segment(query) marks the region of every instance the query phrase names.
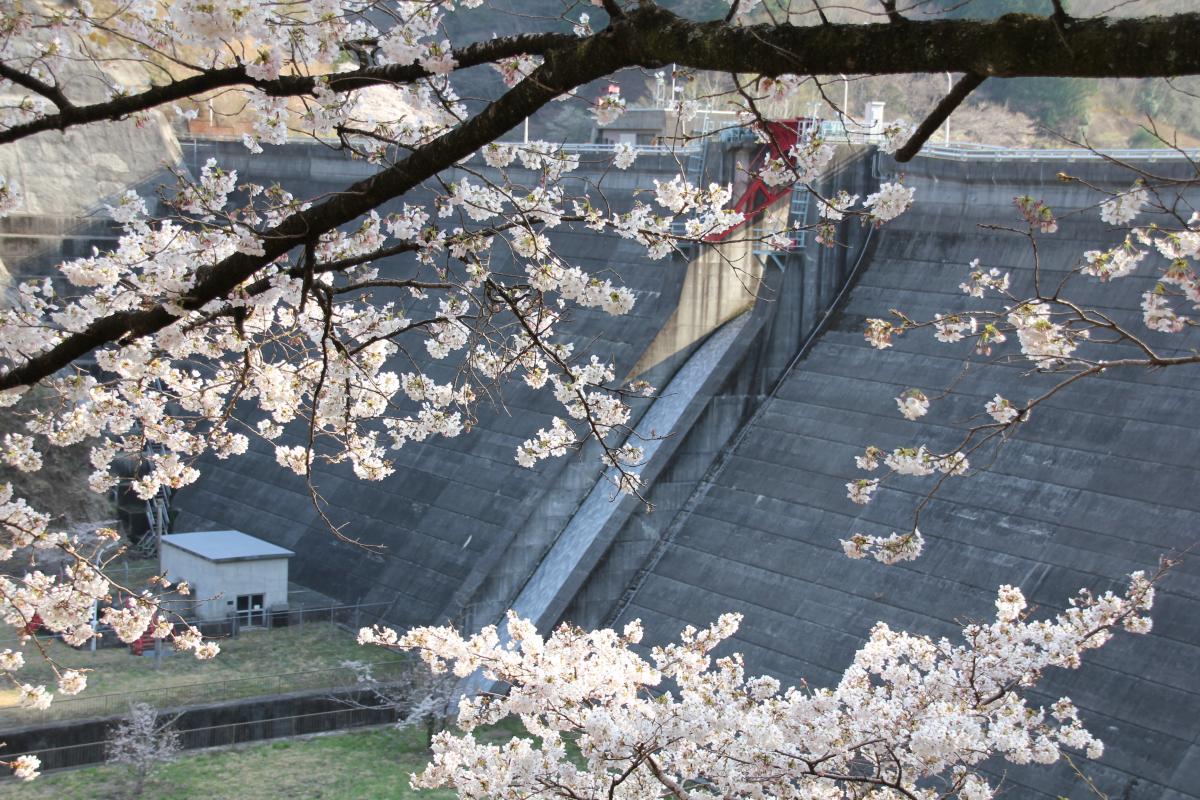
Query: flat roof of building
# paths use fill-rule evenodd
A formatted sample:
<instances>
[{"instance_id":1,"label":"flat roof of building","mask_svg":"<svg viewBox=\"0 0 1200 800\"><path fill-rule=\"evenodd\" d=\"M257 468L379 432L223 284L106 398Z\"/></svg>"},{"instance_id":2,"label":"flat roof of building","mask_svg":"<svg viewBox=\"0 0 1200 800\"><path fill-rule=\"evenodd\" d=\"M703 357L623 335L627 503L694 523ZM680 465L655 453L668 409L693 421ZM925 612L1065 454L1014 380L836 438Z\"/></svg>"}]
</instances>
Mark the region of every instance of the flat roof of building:
<instances>
[{"instance_id":1,"label":"flat roof of building","mask_svg":"<svg viewBox=\"0 0 1200 800\"><path fill-rule=\"evenodd\" d=\"M162 537L162 542L214 562L224 562L282 558L287 558L294 555L293 551L278 546L266 541L236 530L226 530L170 534Z\"/></svg>"},{"instance_id":2,"label":"flat roof of building","mask_svg":"<svg viewBox=\"0 0 1200 800\"><path fill-rule=\"evenodd\" d=\"M598 129L608 131L637 130L652 131L656 133L662 133L667 125L668 119L667 110L651 108L632 108L627 110L614 121L606 124L597 124Z\"/></svg>"}]
</instances>

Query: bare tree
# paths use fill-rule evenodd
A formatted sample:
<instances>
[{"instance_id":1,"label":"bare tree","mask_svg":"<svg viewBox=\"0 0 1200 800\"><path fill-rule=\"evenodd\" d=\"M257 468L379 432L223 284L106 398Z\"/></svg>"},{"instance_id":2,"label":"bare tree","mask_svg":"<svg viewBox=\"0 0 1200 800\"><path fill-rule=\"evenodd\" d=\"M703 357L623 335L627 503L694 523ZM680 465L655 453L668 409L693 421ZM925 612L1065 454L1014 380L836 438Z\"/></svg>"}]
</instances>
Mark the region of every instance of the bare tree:
<instances>
[{"instance_id":1,"label":"bare tree","mask_svg":"<svg viewBox=\"0 0 1200 800\"><path fill-rule=\"evenodd\" d=\"M158 712L147 703L133 703L128 716L116 726L108 742L108 763L125 767L127 781L122 796L126 798L139 798L143 796L148 781L161 766L175 759L181 747L179 735L174 726L177 717L160 723Z\"/></svg>"},{"instance_id":2,"label":"bare tree","mask_svg":"<svg viewBox=\"0 0 1200 800\"><path fill-rule=\"evenodd\" d=\"M347 659L341 663L355 675L355 681L346 690L334 696L337 701L355 708L369 708L392 707L397 711L397 728L419 727L424 731L425 747L431 747L435 735L446 728L456 713L459 699L462 695L461 680L451 672L434 673L415 660L410 662L400 675L385 679L376 676L373 663Z\"/></svg>"}]
</instances>

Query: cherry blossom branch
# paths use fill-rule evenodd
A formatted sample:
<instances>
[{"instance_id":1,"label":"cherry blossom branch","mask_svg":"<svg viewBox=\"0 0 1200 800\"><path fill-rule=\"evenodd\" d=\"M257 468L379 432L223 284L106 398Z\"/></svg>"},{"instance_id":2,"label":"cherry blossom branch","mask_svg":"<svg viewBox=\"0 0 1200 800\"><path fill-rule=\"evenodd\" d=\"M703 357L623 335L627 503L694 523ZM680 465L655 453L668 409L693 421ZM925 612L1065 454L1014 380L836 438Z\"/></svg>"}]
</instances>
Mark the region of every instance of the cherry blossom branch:
<instances>
[{"instance_id":1,"label":"cherry blossom branch","mask_svg":"<svg viewBox=\"0 0 1200 800\"><path fill-rule=\"evenodd\" d=\"M611 20L618 20L624 18L626 15L624 11L620 6L616 0L601 0L601 4L603 8L608 14Z\"/></svg>"},{"instance_id":2,"label":"cherry blossom branch","mask_svg":"<svg viewBox=\"0 0 1200 800\"><path fill-rule=\"evenodd\" d=\"M509 612L506 639L491 625L467 639L450 627L415 628L402 636L379 626L360 630L359 643L417 651L434 670L464 676L483 671L509 688L507 694L462 701L457 722L466 735L438 734L431 764L413 780L415 788L463 788L499 781L521 796L641 798L664 795L680 800L705 797L788 796L806 791L854 798L877 787L902 798L993 795L978 765L990 755L1015 763L1054 762L1067 747L1098 757L1103 745L1082 726L1076 707L1063 697L1045 711L1021 696L1051 667L1077 667L1084 653L1104 645L1119 627L1140 635L1149 632L1155 587L1172 562L1164 560L1155 574L1132 573L1125 593L1080 591L1059 615L1035 621L1019 588L1002 585L996 595L996 621L964 625L959 643L901 632L878 623L839 681L828 689L785 689L772 677L747 678L740 654L713 660L711 651L736 632L741 615L725 615L706 629L684 628L679 643L652 648L649 663L629 648L641 642L642 626L634 620L619 634L613 630L588 633L564 624L544 639L532 624ZM531 735L542 737L542 747L524 740L500 748L475 741L472 730L518 712ZM577 743L588 765L579 766L561 745L569 737ZM951 789L937 794L924 787L943 779ZM679 690L658 691L665 681ZM635 774L642 763L650 775Z\"/></svg>"},{"instance_id":3,"label":"cherry blossom branch","mask_svg":"<svg viewBox=\"0 0 1200 800\"><path fill-rule=\"evenodd\" d=\"M14 68L0 61L0 77L34 92L55 104L60 110L67 111L74 108L58 86L46 83L29 74Z\"/></svg>"},{"instance_id":4,"label":"cherry blossom branch","mask_svg":"<svg viewBox=\"0 0 1200 800\"><path fill-rule=\"evenodd\" d=\"M312 409L308 420L306 445L304 450L305 466L303 478L314 510L325 524L328 530L340 541L358 546L368 551L375 552L382 550L382 545L364 543L345 535L341 530L346 524L339 525L329 518L323 507L323 501L312 477L312 465L314 458L314 446L317 433L318 406L320 402L323 387L328 374L329 360L328 346L332 346L345 354L345 348L333 334L333 307L330 299L326 298L322 305L322 309L324 316L322 334L319 344L321 348L321 368L312 393Z\"/></svg>"},{"instance_id":5,"label":"cherry blossom branch","mask_svg":"<svg viewBox=\"0 0 1200 800\"><path fill-rule=\"evenodd\" d=\"M394 65L362 67L352 72L321 76L287 75L271 80L251 78L244 65L209 70L137 93L83 106L72 105L58 89L48 86L25 74L6 65L0 65L0 75L52 100L59 109L58 113L0 130L0 144L14 142L45 131L65 129L107 120L116 120L215 91L240 86L252 87L272 97L291 97L312 94L321 85L338 94L375 86L411 83L434 74L418 64ZM519 55L533 54L540 55L575 42L577 38L567 34L539 33L505 37L472 44L452 52L459 70Z\"/></svg>"},{"instance_id":6,"label":"cherry blossom branch","mask_svg":"<svg viewBox=\"0 0 1200 800\"><path fill-rule=\"evenodd\" d=\"M680 784L667 775L652 755L646 755L645 762L650 768L652 773L659 782L670 791L671 795L678 800L692 800L691 794L684 789Z\"/></svg>"},{"instance_id":7,"label":"cherry blossom branch","mask_svg":"<svg viewBox=\"0 0 1200 800\"><path fill-rule=\"evenodd\" d=\"M626 469L620 456L621 449L612 447L606 442L607 431L602 429L595 410L587 395L584 386L571 389L584 411L584 419L588 427L590 436L596 440L603 450L606 457L604 462L615 469L619 476L615 482L619 488L635 495L648 509L653 507L641 494L639 476ZM576 377L568 365L554 348L545 343L537 329L529 321L529 313L523 311L507 289L489 279L486 284L490 292L499 297L509 309L535 347L558 368L564 378L574 382ZM586 441L586 437L577 443L581 444Z\"/></svg>"},{"instance_id":8,"label":"cherry blossom branch","mask_svg":"<svg viewBox=\"0 0 1200 800\"><path fill-rule=\"evenodd\" d=\"M890 23L895 24L903 24L908 21L898 12L897 7L896 0L880 0L882 6Z\"/></svg>"},{"instance_id":9,"label":"cherry blossom branch","mask_svg":"<svg viewBox=\"0 0 1200 800\"><path fill-rule=\"evenodd\" d=\"M315 207L294 214L262 235L262 255L237 254L216 265L201 269L189 296L178 304L185 311L195 310L230 291L261 267L292 249L404 192L507 131L555 96L623 67L638 64L653 66L670 61L698 68L777 75L783 72L896 71L958 69L979 74L1131 75L1186 74L1200 71L1200 52L1188 46L1170 47L1173 40L1200 38L1200 13L1142 20L1089 20L1070 27L1071 48L1038 46L1038 41L1060 33L1049 20L1033 17L1008 17L995 22L944 20L894 25L794 27L740 26L689 22L653 5L644 5L599 34L547 51L545 63L507 94L461 126L413 152L408 158ZM117 340L131 341L171 324L175 318L164 307L109 315L0 375L0 390L32 384L101 345ZM1132 42L1151 33L1162 36L1158 59L1147 59ZM919 36L921 47L896 49L910 35Z\"/></svg>"},{"instance_id":10,"label":"cherry blossom branch","mask_svg":"<svg viewBox=\"0 0 1200 800\"><path fill-rule=\"evenodd\" d=\"M929 138L937 131L956 108L977 88L984 82L987 76L968 72L954 85L950 91L921 123L902 147L897 150L894 156L897 162L906 163L914 157Z\"/></svg>"},{"instance_id":11,"label":"cherry blossom branch","mask_svg":"<svg viewBox=\"0 0 1200 800\"><path fill-rule=\"evenodd\" d=\"M1074 20L1065 28L1056 17L1010 16L997 20L944 20L910 21L889 10L903 22L867 25L833 24L810 27L783 25L732 26L721 22L698 23L685 20L653 4L644 4L631 12L615 14L609 28L596 36L626 39L629 64L652 68L673 62L690 68L771 75L861 73L884 74L952 71L988 76L1157 77L1200 73L1200 55L1187 45L1200 36L1200 14L1188 13L1166 17ZM343 92L383 83L411 82L431 74L416 64L368 67L336 76L285 76L272 80L252 80L242 65L205 72L142 92L87 106L70 106L60 112L0 131L0 144L42 132L121 118L218 89L246 85L278 97L312 94L319 81L327 80L332 91ZM571 47L572 35L545 33L510 37L471 45L453 52L458 69L523 54L546 54ZM1156 41L1153 57L1148 56L1142 42Z\"/></svg>"},{"instance_id":12,"label":"cherry blossom branch","mask_svg":"<svg viewBox=\"0 0 1200 800\"><path fill-rule=\"evenodd\" d=\"M1053 18L1061 25L1065 25L1072 20L1066 11L1061 0L1051 0L1053 11Z\"/></svg>"},{"instance_id":13,"label":"cherry blossom branch","mask_svg":"<svg viewBox=\"0 0 1200 800\"><path fill-rule=\"evenodd\" d=\"M296 212L260 235L262 254L237 253L214 265L200 268L188 296L177 304L185 311L198 310L215 298L224 296L260 269L293 249L405 192L483 146L565 90L613 71L627 63L626 43L603 37L594 37L573 45L574 57L550 57L536 72L538 80L526 80L460 127L419 148L403 161L355 184L327 200L304 211ZM163 306L145 310L114 313L92 322L83 332L71 334L51 348L0 374L0 390L36 383L101 345L120 340L128 342L156 332L176 321L176 317Z\"/></svg>"}]
</instances>

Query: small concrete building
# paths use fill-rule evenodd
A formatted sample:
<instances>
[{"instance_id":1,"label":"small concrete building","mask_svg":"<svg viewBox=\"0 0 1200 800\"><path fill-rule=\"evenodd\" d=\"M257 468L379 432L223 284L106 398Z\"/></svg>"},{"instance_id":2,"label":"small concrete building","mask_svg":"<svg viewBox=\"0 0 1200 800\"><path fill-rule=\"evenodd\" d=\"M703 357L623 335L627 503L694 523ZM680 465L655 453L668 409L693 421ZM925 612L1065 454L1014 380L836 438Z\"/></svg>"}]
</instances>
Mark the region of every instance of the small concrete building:
<instances>
[{"instance_id":1,"label":"small concrete building","mask_svg":"<svg viewBox=\"0 0 1200 800\"><path fill-rule=\"evenodd\" d=\"M667 139L675 136L675 116L673 112L659 108L630 108L614 121L596 126L595 141L604 144L654 145L667 143Z\"/></svg>"},{"instance_id":2,"label":"small concrete building","mask_svg":"<svg viewBox=\"0 0 1200 800\"><path fill-rule=\"evenodd\" d=\"M188 581L196 602L193 613L201 620L220 620L236 616L241 626L266 625L268 609L286 607L288 596L288 560L294 552L236 530L224 530L163 535L161 551L163 569L171 581Z\"/></svg>"}]
</instances>

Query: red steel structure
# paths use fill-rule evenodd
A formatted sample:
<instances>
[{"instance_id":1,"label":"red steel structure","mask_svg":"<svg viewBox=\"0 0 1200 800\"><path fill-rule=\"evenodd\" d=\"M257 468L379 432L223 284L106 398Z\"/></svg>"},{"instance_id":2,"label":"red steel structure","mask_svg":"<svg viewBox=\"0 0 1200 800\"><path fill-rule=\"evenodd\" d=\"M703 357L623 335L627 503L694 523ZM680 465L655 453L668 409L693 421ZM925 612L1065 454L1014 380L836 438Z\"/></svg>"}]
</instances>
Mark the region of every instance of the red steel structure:
<instances>
[{"instance_id":1,"label":"red steel structure","mask_svg":"<svg viewBox=\"0 0 1200 800\"><path fill-rule=\"evenodd\" d=\"M801 137L820 124L820 120L808 117L766 121L768 141L762 146L752 161L750 167L751 181L743 194L732 207L743 214L743 221L722 232L706 236L704 241L712 243L723 241L733 233L749 223L760 213L792 190L790 185L770 186L758 176L769 158L779 158L792 165L794 161L788 153Z\"/></svg>"}]
</instances>

